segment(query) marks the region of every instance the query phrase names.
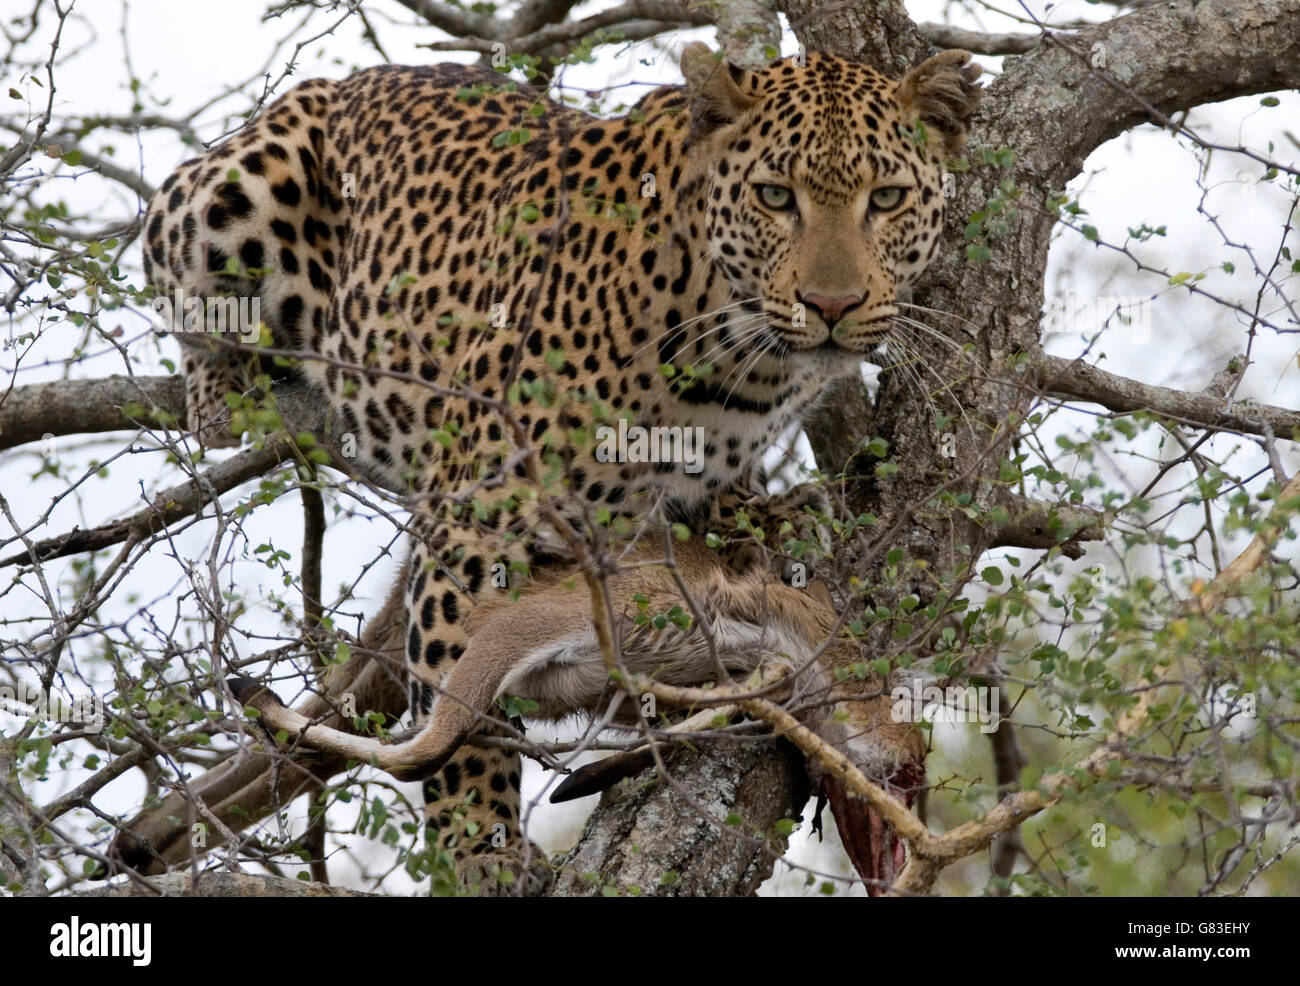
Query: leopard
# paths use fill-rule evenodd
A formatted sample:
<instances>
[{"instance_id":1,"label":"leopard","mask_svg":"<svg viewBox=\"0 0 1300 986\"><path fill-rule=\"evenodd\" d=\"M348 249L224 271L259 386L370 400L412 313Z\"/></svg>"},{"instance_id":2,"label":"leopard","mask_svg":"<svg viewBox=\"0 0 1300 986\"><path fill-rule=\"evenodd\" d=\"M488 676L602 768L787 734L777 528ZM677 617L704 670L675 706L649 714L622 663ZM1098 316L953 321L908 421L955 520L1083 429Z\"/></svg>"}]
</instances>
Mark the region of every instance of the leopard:
<instances>
[{"instance_id":1,"label":"leopard","mask_svg":"<svg viewBox=\"0 0 1300 986\"><path fill-rule=\"evenodd\" d=\"M632 541L657 524L703 533L762 501L762 456L819 403L832 379L851 375L889 338L900 292L909 291L939 250L944 222L943 162L961 152L980 91L969 52L944 50L894 80L860 63L818 52L743 69L697 41L680 53L681 85L653 89L619 116L599 116L489 69L457 65L381 66L298 84L234 134L181 166L160 186L143 219L143 258L148 282L159 298L199 298L208 313L196 332L169 315L182 354L188 426L206 449L238 444L241 402L291 377L311 388L341 423L356 460L392 478L410 512L410 557L404 572L405 646L410 708L418 724L446 710L446 684L469 645L466 623L478 601L556 564L600 565L589 544ZM509 848L520 845L521 759L508 748L460 748L423 785L426 830L439 849L466 863L501 848L486 835L506 825ZM618 429L695 437L699 455L601 454ZM815 511L796 485L788 514L797 523ZM258 302L248 309L221 305L236 296ZM765 502L766 516L782 516L780 503Z\"/></svg>"}]
</instances>

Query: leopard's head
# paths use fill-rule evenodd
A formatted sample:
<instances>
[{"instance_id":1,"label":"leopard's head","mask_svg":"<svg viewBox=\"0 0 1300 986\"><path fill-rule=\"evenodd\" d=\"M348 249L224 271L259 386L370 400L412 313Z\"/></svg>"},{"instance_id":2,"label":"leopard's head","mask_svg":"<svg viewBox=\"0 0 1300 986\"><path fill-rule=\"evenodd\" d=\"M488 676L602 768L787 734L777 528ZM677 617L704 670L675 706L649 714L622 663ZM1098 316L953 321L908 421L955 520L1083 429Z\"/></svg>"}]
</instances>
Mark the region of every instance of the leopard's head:
<instances>
[{"instance_id":1,"label":"leopard's head","mask_svg":"<svg viewBox=\"0 0 1300 986\"><path fill-rule=\"evenodd\" d=\"M960 152L980 89L973 83L980 71L965 51L944 51L895 82L867 67L826 54L809 54L802 65L788 59L758 71L741 71L698 43L687 45L681 60L690 106L689 155L705 199L707 251L750 311L765 313L773 349L795 355L811 352L844 360L858 358L883 342L896 315L896 292L912 284L935 255L943 229L942 161Z\"/></svg>"}]
</instances>

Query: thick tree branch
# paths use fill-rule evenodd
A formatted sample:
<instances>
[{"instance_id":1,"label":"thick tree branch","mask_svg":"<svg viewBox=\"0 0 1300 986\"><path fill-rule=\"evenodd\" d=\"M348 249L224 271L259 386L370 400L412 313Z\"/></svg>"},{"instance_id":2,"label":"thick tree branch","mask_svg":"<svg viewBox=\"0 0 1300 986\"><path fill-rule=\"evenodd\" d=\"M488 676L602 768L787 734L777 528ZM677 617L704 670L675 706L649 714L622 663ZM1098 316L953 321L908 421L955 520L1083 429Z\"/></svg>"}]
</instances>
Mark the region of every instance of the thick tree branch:
<instances>
[{"instance_id":1,"label":"thick tree branch","mask_svg":"<svg viewBox=\"0 0 1300 986\"><path fill-rule=\"evenodd\" d=\"M1261 436L1269 435L1300 442L1300 411L1245 401L1229 401L1207 393L1190 393L1144 383L1106 371L1085 362L1043 355L1035 368L1036 386L1048 395L1096 403L1118 413L1144 411L1194 426Z\"/></svg>"},{"instance_id":2,"label":"thick tree branch","mask_svg":"<svg viewBox=\"0 0 1300 986\"><path fill-rule=\"evenodd\" d=\"M426 20L429 24L453 35L495 36L501 23L498 19L463 9L451 7L433 0L397 0L400 4Z\"/></svg>"},{"instance_id":3,"label":"thick tree branch","mask_svg":"<svg viewBox=\"0 0 1300 986\"><path fill-rule=\"evenodd\" d=\"M598 896L608 887L624 893L633 886L644 896L751 896L770 874L787 841L776 831L779 820L797 818L809 798L802 758L791 745L769 741L710 746L707 750L680 750L670 763L672 782L633 783L608 790L588 820L574 849L555 860L558 878L547 896ZM725 824L731 814L742 819L739 825Z\"/></svg>"},{"instance_id":4,"label":"thick tree branch","mask_svg":"<svg viewBox=\"0 0 1300 986\"><path fill-rule=\"evenodd\" d=\"M685 26L705 26L714 21L704 10L673 2L651 2L640 0L598 12L576 21L547 24L524 34L510 33L514 23L501 26L500 33L480 34L473 32L460 34L449 40L427 43L419 46L434 51L473 51L483 54L493 54L496 45L504 44L511 53L535 53L552 47L570 44L601 30L619 30L630 39L635 40Z\"/></svg>"},{"instance_id":5,"label":"thick tree branch","mask_svg":"<svg viewBox=\"0 0 1300 986\"><path fill-rule=\"evenodd\" d=\"M0 449L55 436L118 431L143 425L123 412L125 407L147 405L156 427L173 427L184 414L184 392L181 377L111 377L87 381L64 381L13 388L0 402ZM200 510L211 498L272 470L295 454L292 444L276 439L259 448L248 449L208 469L202 476L160 492L151 505L127 517L87 530L80 529L43 541L1 560L0 567L31 562L48 560L94 550L129 541L139 541ZM303 384L289 383L275 389L275 399L288 433L310 432L340 470L352 472L352 464L341 455L330 437L341 432L334 415ZM381 488L391 488L391 479L376 473L363 477Z\"/></svg>"},{"instance_id":6,"label":"thick tree branch","mask_svg":"<svg viewBox=\"0 0 1300 986\"><path fill-rule=\"evenodd\" d=\"M148 425L165 425L183 419L185 412L184 382L181 376L131 377L115 375L99 379L61 381L16 387L0 396L0 450L39 441L47 434L57 437L78 434L89 434L138 429L143 423L124 414L122 409L130 405L140 405L159 413Z\"/></svg>"},{"instance_id":7,"label":"thick tree branch","mask_svg":"<svg viewBox=\"0 0 1300 986\"><path fill-rule=\"evenodd\" d=\"M891 76L895 76L933 53L933 47L907 13L903 0L780 0L776 7L786 14L792 29L808 50L834 53L869 65Z\"/></svg>"},{"instance_id":8,"label":"thick tree branch","mask_svg":"<svg viewBox=\"0 0 1300 986\"><path fill-rule=\"evenodd\" d=\"M761 68L771 62L773 53L779 52L782 32L778 16L770 0L728 0L717 6L717 32L719 41L729 61L740 67L753 70Z\"/></svg>"},{"instance_id":9,"label":"thick tree branch","mask_svg":"<svg viewBox=\"0 0 1300 986\"><path fill-rule=\"evenodd\" d=\"M1051 34L1052 43L1032 51L988 88L976 130L983 144L1016 146L1024 167L1048 188L1061 188L1081 170L1084 157L1101 144L1136 125L1154 120L1147 105L1166 115L1201 104L1244 95L1295 88L1300 82L1300 4L1290 0L1203 0L1195 8L1180 2L1153 5L1069 36ZM1094 51L1105 52L1104 66L1094 66ZM1032 141L1012 139L1032 134Z\"/></svg>"},{"instance_id":10,"label":"thick tree branch","mask_svg":"<svg viewBox=\"0 0 1300 986\"><path fill-rule=\"evenodd\" d=\"M318 882L309 882L281 876L261 875L221 871L204 871L196 875L189 872L172 873L152 878L147 883L129 881L89 891L74 893L72 897L103 897L108 898L165 896L170 897L241 898L253 897L372 898L380 895L334 887Z\"/></svg>"},{"instance_id":11,"label":"thick tree branch","mask_svg":"<svg viewBox=\"0 0 1300 986\"><path fill-rule=\"evenodd\" d=\"M558 24L565 19L572 8L578 5L581 0L526 0L514 14L512 27L517 36L530 33L548 24Z\"/></svg>"},{"instance_id":12,"label":"thick tree branch","mask_svg":"<svg viewBox=\"0 0 1300 986\"><path fill-rule=\"evenodd\" d=\"M1107 518L1102 512L1085 507L1040 502L1000 488L995 495L995 503L1009 515L1007 520L990 525L989 547L1016 547L1042 549L1057 547L1069 558L1076 559L1083 556L1082 541L1100 541L1105 539Z\"/></svg>"},{"instance_id":13,"label":"thick tree branch","mask_svg":"<svg viewBox=\"0 0 1300 986\"><path fill-rule=\"evenodd\" d=\"M964 49L976 54L989 55L1023 54L1042 44L1042 34L1016 33L988 33L961 28L946 24L927 22L918 26L920 31L934 46L950 49Z\"/></svg>"}]
</instances>

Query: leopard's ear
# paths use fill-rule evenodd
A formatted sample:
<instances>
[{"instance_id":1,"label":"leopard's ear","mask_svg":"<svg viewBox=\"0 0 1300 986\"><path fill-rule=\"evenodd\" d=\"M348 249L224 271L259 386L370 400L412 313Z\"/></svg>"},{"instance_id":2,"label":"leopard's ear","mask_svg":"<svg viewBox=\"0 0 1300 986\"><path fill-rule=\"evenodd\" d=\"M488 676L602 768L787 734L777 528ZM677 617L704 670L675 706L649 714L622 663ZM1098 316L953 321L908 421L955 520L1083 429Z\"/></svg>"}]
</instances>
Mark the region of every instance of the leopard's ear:
<instances>
[{"instance_id":1,"label":"leopard's ear","mask_svg":"<svg viewBox=\"0 0 1300 986\"><path fill-rule=\"evenodd\" d=\"M745 94L739 84L745 77L744 70L731 66L720 54L714 53L705 43L693 42L684 47L680 61L681 72L686 82L690 111L690 140L695 141L734 121L755 103L755 99Z\"/></svg>"},{"instance_id":2,"label":"leopard's ear","mask_svg":"<svg viewBox=\"0 0 1300 986\"><path fill-rule=\"evenodd\" d=\"M936 149L949 156L959 155L964 145L970 121L982 93L976 82L982 70L978 64L971 62L970 52L953 49L934 56L912 70L897 83L895 97L902 112L904 123L912 127L919 120L937 143Z\"/></svg>"}]
</instances>

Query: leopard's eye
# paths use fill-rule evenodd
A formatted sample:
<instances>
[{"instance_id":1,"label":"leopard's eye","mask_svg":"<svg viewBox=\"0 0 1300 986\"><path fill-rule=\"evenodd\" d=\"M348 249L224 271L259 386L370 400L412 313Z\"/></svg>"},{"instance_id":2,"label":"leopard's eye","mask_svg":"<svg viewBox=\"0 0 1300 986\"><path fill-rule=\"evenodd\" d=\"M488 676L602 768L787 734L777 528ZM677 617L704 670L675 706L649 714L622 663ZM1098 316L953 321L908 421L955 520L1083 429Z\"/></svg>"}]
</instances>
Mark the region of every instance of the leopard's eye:
<instances>
[{"instance_id":1,"label":"leopard's eye","mask_svg":"<svg viewBox=\"0 0 1300 986\"><path fill-rule=\"evenodd\" d=\"M872 192L870 202L872 210L878 212L887 212L898 208L902 203L905 197L906 189L899 187L881 187Z\"/></svg>"},{"instance_id":2,"label":"leopard's eye","mask_svg":"<svg viewBox=\"0 0 1300 986\"><path fill-rule=\"evenodd\" d=\"M768 184L758 185L759 199L764 206L776 211L785 211L793 208L795 204L795 199L791 189L781 186Z\"/></svg>"}]
</instances>

